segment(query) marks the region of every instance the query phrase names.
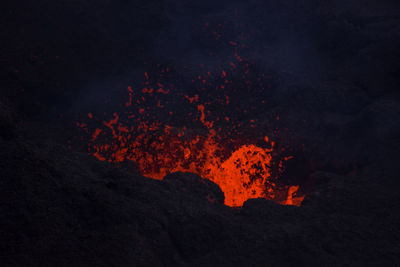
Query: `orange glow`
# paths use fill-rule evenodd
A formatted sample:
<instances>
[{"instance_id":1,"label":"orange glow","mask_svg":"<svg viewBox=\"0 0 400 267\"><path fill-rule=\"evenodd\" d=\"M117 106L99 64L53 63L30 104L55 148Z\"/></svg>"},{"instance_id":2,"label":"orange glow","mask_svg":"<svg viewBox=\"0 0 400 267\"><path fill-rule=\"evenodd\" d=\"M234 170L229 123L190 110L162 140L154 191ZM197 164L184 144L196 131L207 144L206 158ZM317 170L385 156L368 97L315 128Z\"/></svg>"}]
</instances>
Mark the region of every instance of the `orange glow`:
<instances>
[{"instance_id":1,"label":"orange glow","mask_svg":"<svg viewBox=\"0 0 400 267\"><path fill-rule=\"evenodd\" d=\"M305 196L294 197L293 195L298 191L299 187L300 186L290 186L288 189L288 193L286 201L284 204L289 205L293 205L300 206L302 201L304 200Z\"/></svg>"},{"instance_id":2,"label":"orange glow","mask_svg":"<svg viewBox=\"0 0 400 267\"><path fill-rule=\"evenodd\" d=\"M258 118L249 113L255 104L264 109L259 103L264 103L264 97L268 97L263 88L270 87L271 78L261 73L253 76L252 80L248 79L249 65L240 54L240 50L245 45L237 41L229 41L234 48L233 55L214 75L209 71L191 76L192 88L186 91L179 91L165 76L173 71L167 67L155 72L144 72L144 80L140 87L127 86L128 98L119 106L125 111L106 115L108 119L102 119L100 114L88 113L90 122L76 124L90 135L88 139L88 151L100 161L118 162L129 161L135 162L142 176L160 180L170 173L179 171L196 173L205 179L211 180L219 186L225 195L225 204L232 207L240 207L249 198L264 198L288 205L300 205L304 196L297 196L299 185L282 184L277 177L284 170L286 161L290 160L292 156L280 155L271 130L267 137ZM245 139L241 133L242 129L253 129L259 136ZM243 108L239 105L242 101L242 94L251 97L247 107ZM216 34L217 39L222 38L220 34ZM216 201L209 198L210 204Z\"/></svg>"},{"instance_id":3,"label":"orange glow","mask_svg":"<svg viewBox=\"0 0 400 267\"><path fill-rule=\"evenodd\" d=\"M118 123L118 115L109 121L103 124L111 130L113 137L113 144L101 144L96 141L103 131L97 127L93 133L90 145L90 152L101 161L107 160L111 162L121 162L125 160L130 160L137 163L142 174L148 177L161 180L168 173L179 171L195 173L216 183L225 194L225 204L229 206L242 206L247 199L252 198L267 197L273 199L275 184L269 181L273 147L269 148L261 148L254 145L243 145L234 151L226 158L217 155L225 149L217 141L216 133L212 128L206 137L197 135L187 139L185 133L166 125L164 131L160 136L150 144L149 135L142 134L133 139L127 127L119 126L115 127ZM145 124L140 126L145 132L150 131L150 127ZM143 146L149 146L150 150L145 150Z\"/></svg>"},{"instance_id":4,"label":"orange glow","mask_svg":"<svg viewBox=\"0 0 400 267\"><path fill-rule=\"evenodd\" d=\"M263 149L253 145L244 145L232 153L230 157L219 165L218 164L210 166L210 177L205 177L217 183L225 195L225 204L229 206L242 206L247 199L265 197L268 195L273 198L273 190L274 184L269 182L271 156L269 150Z\"/></svg>"},{"instance_id":5,"label":"orange glow","mask_svg":"<svg viewBox=\"0 0 400 267\"><path fill-rule=\"evenodd\" d=\"M217 133L212 127L213 123L206 120L203 104L196 106L200 114L200 120L208 131L206 135L198 134L189 131L185 128L176 128L158 123L141 122L135 127L129 127L121 124L118 114L114 113L112 119L102 122L112 137L102 144L102 137L107 134L104 129L95 128L89 143L89 152L101 161L120 162L127 160L137 163L140 172L144 176L160 180L170 173L179 171L195 173L216 183L225 194L225 204L232 207L242 206L247 199L254 198L260 198L275 199L276 183L271 180L272 153L275 143L266 136L263 139L265 143L265 148L250 144L244 144L230 152L222 143ZM300 205L302 199L291 197L298 190L298 186L290 186L286 201L281 204L292 205ZM281 159L279 163L281 169L283 164ZM287 161L290 156L282 160ZM86 127L86 124L78 124Z\"/></svg>"}]
</instances>

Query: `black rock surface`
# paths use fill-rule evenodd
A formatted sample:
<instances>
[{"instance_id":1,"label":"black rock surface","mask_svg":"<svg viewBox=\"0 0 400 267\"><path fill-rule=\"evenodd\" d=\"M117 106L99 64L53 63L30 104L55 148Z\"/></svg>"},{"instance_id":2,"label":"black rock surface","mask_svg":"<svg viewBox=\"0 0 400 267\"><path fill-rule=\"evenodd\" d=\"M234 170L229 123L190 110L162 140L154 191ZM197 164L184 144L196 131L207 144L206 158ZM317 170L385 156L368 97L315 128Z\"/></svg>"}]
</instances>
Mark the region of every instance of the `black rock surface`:
<instances>
[{"instance_id":1,"label":"black rock surface","mask_svg":"<svg viewBox=\"0 0 400 267\"><path fill-rule=\"evenodd\" d=\"M145 178L127 168L101 162L85 154L73 152L58 144L36 145L20 135L18 127L8 114L7 108L1 108L2 133L14 133L0 135L0 249L1 266L343 266L395 266L400 264L400 199L398 195L398 165L396 159L388 157L389 148L383 148L386 154L354 175L344 176L323 172L312 174L315 185L300 207L280 205L264 199L247 200L242 208L230 208L223 205L223 193L215 184L196 175L188 173L176 173L168 175L161 181ZM390 144L394 154L398 152L399 142Z\"/></svg>"}]
</instances>

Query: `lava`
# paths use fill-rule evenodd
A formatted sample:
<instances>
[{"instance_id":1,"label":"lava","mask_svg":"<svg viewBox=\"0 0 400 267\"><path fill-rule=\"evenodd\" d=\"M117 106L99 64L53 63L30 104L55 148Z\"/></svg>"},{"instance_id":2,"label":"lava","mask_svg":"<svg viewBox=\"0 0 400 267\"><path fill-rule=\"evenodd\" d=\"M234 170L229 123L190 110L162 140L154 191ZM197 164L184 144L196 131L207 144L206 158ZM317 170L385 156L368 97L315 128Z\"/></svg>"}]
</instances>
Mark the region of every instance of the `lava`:
<instances>
[{"instance_id":1,"label":"lava","mask_svg":"<svg viewBox=\"0 0 400 267\"><path fill-rule=\"evenodd\" d=\"M191 129L174 127L157 122L138 120L135 126L128 126L121 122L120 116L116 113L107 121L103 121L102 128L94 128L89 141L89 152L99 160L114 162L132 161L136 164L140 173L147 177L161 180L167 174L178 171L195 173L216 183L225 194L225 204L232 207L242 206L247 199L254 198L265 198L275 200L278 188L276 182L271 178L272 168L274 163L273 154L275 143L265 136L261 139L265 146L261 147L253 144L241 144L240 140L231 140L227 144L214 128L214 121L207 121L205 106L201 104L197 105L193 100L199 97L187 98L196 107L199 121L203 124L203 129ZM289 187L287 199L283 204L292 205L298 205L302 202L294 202L292 196L299 187ZM283 169L283 163L292 157L286 157L279 161L279 168ZM79 126L88 132L88 124L80 122ZM143 113L143 108L139 108L139 114ZM127 92L131 92L130 87Z\"/></svg>"},{"instance_id":2,"label":"lava","mask_svg":"<svg viewBox=\"0 0 400 267\"><path fill-rule=\"evenodd\" d=\"M211 129L206 137L199 135L195 135L189 138L185 136L186 134L182 131L166 126L163 133L153 134L142 134L133 138L131 133L119 125L115 126L118 122L118 115L104 124L113 136L113 142L104 145L97 141L103 130L96 128L92 135L89 147L90 152L100 160L114 162L132 161L136 163L142 175L160 180L169 173L180 171L195 173L216 183L225 194L225 204L229 206L242 206L247 199L260 197L274 199L275 182L270 181L273 145L269 148L263 148L250 144L241 146L226 157L222 156L227 151L219 142L215 131Z\"/></svg>"},{"instance_id":3,"label":"lava","mask_svg":"<svg viewBox=\"0 0 400 267\"><path fill-rule=\"evenodd\" d=\"M298 185L285 184L279 181L279 175L284 169L285 161L292 159L291 155L280 155L271 137L263 133L263 127L254 115L257 110L262 110L268 100L268 90L279 80L260 72L240 55L240 49L246 46L238 40L226 42L234 47L231 59L217 70L205 70L192 77L189 90L183 90L185 82L181 80L179 72L168 66L157 65L156 70L144 72L144 80L139 87L127 86L128 96L111 116L104 113L100 116L94 112L87 113L88 122L76 124L88 134L88 151L99 160L113 162L131 161L136 165L139 172L144 176L160 180L170 173L179 171L195 173L216 183L224 193L226 205L233 207L241 206L249 198L264 198L288 205L300 205L302 198L295 194L300 191ZM253 129L253 137L244 136L247 129ZM222 40L222 34L217 34L218 40ZM104 121L103 116L110 117Z\"/></svg>"}]
</instances>

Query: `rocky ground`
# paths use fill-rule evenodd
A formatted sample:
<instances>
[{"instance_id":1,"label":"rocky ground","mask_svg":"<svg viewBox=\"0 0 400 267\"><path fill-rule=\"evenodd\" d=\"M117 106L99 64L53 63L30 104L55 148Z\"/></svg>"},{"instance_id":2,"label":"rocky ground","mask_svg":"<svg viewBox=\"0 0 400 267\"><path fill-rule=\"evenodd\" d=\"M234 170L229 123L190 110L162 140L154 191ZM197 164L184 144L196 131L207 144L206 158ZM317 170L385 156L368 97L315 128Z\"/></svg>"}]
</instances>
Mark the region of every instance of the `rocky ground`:
<instances>
[{"instance_id":1,"label":"rocky ground","mask_svg":"<svg viewBox=\"0 0 400 267\"><path fill-rule=\"evenodd\" d=\"M52 143L36 145L20 135L16 119L11 110L1 105L0 166L1 182L0 257L2 266L343 266L395 266L400 264L400 199L398 195L398 163L399 139L376 139L382 149L374 163L364 167L355 174L343 176L325 172L316 172L311 175L315 185L300 207L284 206L262 199L247 200L242 208L233 209L223 205L224 195L216 185L193 174L177 173L169 175L162 181L145 178L135 173L127 166L117 166L100 162L87 155L71 151L60 145Z\"/></svg>"}]
</instances>

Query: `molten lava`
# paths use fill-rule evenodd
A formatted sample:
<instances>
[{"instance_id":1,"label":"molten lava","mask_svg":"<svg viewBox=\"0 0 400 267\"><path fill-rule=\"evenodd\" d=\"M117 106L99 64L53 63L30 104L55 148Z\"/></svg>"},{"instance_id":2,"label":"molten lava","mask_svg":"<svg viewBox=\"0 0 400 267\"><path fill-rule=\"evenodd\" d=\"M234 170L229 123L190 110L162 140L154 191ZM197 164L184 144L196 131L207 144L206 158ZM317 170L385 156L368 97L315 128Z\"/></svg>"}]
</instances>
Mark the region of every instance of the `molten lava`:
<instances>
[{"instance_id":1,"label":"molten lava","mask_svg":"<svg viewBox=\"0 0 400 267\"><path fill-rule=\"evenodd\" d=\"M241 206L249 198L260 198L275 199L277 185L271 177L271 170L273 162L272 153L274 149L274 142L270 142L268 137L263 138L266 147L260 147L253 144L242 144L232 139L230 146L224 144L216 130L212 128L213 124L205 119L204 106L198 104L197 109L199 113L200 120L207 130L206 132L199 130L189 130L185 127L181 129L158 123L148 123L142 122L135 126L126 126L120 122L119 114L114 113L113 118L103 122L104 129L94 128L89 143L89 151L101 161L120 162L128 160L136 163L141 174L148 177L161 180L169 173L180 171L195 173L216 183L225 194L225 204L232 207ZM291 196L299 187L289 187L287 200L282 204L299 205L301 201L294 204ZM88 131L87 124L78 124ZM232 144L237 146L235 150L230 149ZM278 163L281 168L283 161L288 159L284 159Z\"/></svg>"},{"instance_id":2,"label":"molten lava","mask_svg":"<svg viewBox=\"0 0 400 267\"><path fill-rule=\"evenodd\" d=\"M260 72L239 55L240 49L246 46L238 40L234 42L229 39L228 44L233 47L233 56L216 71L209 70L193 77L189 83L182 81L178 70L173 75L171 68L157 65L156 70L144 73L144 80L141 86L136 88L128 85L128 97L117 109L121 112L115 113L107 120L102 119L107 114L97 115L94 111L88 114L89 121L77 124L89 134L88 145L89 152L100 160L114 162L133 161L142 175L161 180L167 174L178 171L195 173L216 183L225 194L225 204L234 207L241 206L249 198L265 198L289 205L300 205L301 198L294 196L300 187L281 183L277 176L283 171L285 162L291 158L288 154L280 156L273 141L263 134L263 126L254 115L263 111L269 96L268 89L274 86L280 79ZM253 129L253 136L242 137L247 129ZM222 35L218 34L217 40L221 40ZM183 90L188 85L191 90Z\"/></svg>"}]
</instances>

